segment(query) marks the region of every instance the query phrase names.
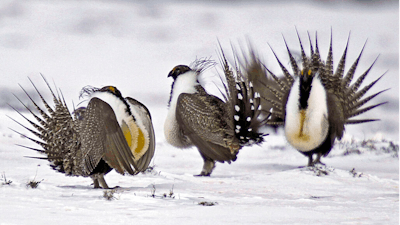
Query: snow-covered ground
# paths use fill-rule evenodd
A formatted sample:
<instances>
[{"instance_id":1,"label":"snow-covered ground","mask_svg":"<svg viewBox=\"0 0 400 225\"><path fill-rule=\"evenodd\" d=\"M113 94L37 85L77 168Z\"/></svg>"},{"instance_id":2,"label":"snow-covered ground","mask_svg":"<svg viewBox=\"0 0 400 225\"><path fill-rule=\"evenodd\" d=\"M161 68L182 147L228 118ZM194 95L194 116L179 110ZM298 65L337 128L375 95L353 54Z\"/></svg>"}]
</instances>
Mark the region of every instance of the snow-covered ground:
<instances>
[{"instance_id":1,"label":"snow-covered ground","mask_svg":"<svg viewBox=\"0 0 400 225\"><path fill-rule=\"evenodd\" d=\"M399 163L398 159L399 121L399 15L398 2L380 3L372 1L352 1L347 3L330 1L291 1L284 3L273 1L202 2L198 1L2 1L0 5L0 78L0 122L0 224L106 224L110 223L165 224L399 224ZM163 132L163 125L167 110L166 106L172 80L167 78L167 74L177 64L187 64L199 57L211 57L217 60L217 38L228 52L231 41L235 46L244 45L248 39L267 65L277 72L279 68L267 44L271 45L281 59L287 62L286 51L282 37L283 33L291 49L299 50L295 26L299 32L304 44L308 49L306 30L313 36L317 30L320 50L325 57L328 47L331 27L333 32L334 61L338 62L351 30L347 67L355 58L368 38L357 74L361 73L380 55L366 82L370 82L389 70L369 93L388 88L392 88L375 99L370 104L385 101L390 103L366 113L364 117L381 118L380 122L348 126L345 138L337 144L328 157L323 159L327 167L314 170L302 167L307 163L307 159L287 144L280 131L267 137L263 145L242 149L236 162L230 164L218 164L211 177L192 177L201 171L202 160L196 149L180 150L166 144ZM85 84L95 86L116 85L125 96L132 96L148 106L152 114L157 140L156 154L152 162L153 170L136 176L122 176L114 172L106 175L109 186L118 186L110 200L104 197L104 190L93 190L89 178L67 177L50 169L46 161L23 157L39 155L15 144L35 146L27 140L12 132L8 127L26 132L5 115L22 120L16 113L3 105L7 103L18 105L9 92L22 96L18 84L31 90L27 75L42 89L46 88L39 73L54 81L71 107L79 102L78 93ZM211 69L203 81L211 88L216 77ZM36 189L28 188L26 184L33 180L40 182Z\"/></svg>"}]
</instances>

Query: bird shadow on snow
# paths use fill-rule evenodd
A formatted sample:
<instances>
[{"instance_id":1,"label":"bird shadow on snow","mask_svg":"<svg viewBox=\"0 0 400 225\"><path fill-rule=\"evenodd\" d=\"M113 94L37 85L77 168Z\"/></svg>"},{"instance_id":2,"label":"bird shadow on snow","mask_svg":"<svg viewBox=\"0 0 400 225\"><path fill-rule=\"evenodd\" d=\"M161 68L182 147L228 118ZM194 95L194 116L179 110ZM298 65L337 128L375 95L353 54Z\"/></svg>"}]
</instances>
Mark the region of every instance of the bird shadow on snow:
<instances>
[{"instance_id":1,"label":"bird shadow on snow","mask_svg":"<svg viewBox=\"0 0 400 225\"><path fill-rule=\"evenodd\" d=\"M71 189L86 190L92 190L94 189L92 185L61 185L63 186L58 186L56 187L67 189Z\"/></svg>"},{"instance_id":2,"label":"bird shadow on snow","mask_svg":"<svg viewBox=\"0 0 400 225\"><path fill-rule=\"evenodd\" d=\"M273 163L255 164L250 164L250 163L243 167L247 169L245 170L255 171L253 170L258 170L266 172L280 172L293 170L301 168L305 167L304 166L294 165L289 164Z\"/></svg>"},{"instance_id":3,"label":"bird shadow on snow","mask_svg":"<svg viewBox=\"0 0 400 225\"><path fill-rule=\"evenodd\" d=\"M56 186L63 189L67 189L84 190L117 190L130 191L134 191L147 190L153 186L151 185L146 186L148 187L143 187L125 186L116 186L110 187L110 189L99 188L97 189L93 188L93 184L89 185L68 185Z\"/></svg>"},{"instance_id":4,"label":"bird shadow on snow","mask_svg":"<svg viewBox=\"0 0 400 225\"><path fill-rule=\"evenodd\" d=\"M297 169L304 167L305 166L298 166L294 165L284 164L270 163L272 164L267 164L263 165L263 169L278 171L285 171Z\"/></svg>"}]
</instances>

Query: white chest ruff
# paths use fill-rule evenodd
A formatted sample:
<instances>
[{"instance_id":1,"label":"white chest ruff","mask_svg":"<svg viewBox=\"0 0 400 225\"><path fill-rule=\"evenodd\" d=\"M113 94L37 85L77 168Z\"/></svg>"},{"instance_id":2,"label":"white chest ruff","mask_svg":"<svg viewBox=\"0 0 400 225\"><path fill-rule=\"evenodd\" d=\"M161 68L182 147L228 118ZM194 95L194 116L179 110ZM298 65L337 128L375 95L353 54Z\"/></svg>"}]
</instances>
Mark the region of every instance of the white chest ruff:
<instances>
[{"instance_id":1,"label":"white chest ruff","mask_svg":"<svg viewBox=\"0 0 400 225\"><path fill-rule=\"evenodd\" d=\"M167 141L167 142L175 147L180 148L187 148L192 146L192 144L189 138L183 134L183 133L177 122L175 115L175 110L170 109L167 116L164 126L164 134Z\"/></svg>"},{"instance_id":2,"label":"white chest ruff","mask_svg":"<svg viewBox=\"0 0 400 225\"><path fill-rule=\"evenodd\" d=\"M195 85L199 85L197 81L197 73L193 71L189 71L184 74L182 74L176 78L175 82L173 87L171 100L170 105L167 116L164 126L164 134L166 139L168 143L176 147L181 148L187 148L192 146L192 144L188 137L184 135L176 119L176 111L177 101L180 94L185 93L196 93Z\"/></svg>"},{"instance_id":3,"label":"white chest ruff","mask_svg":"<svg viewBox=\"0 0 400 225\"><path fill-rule=\"evenodd\" d=\"M289 95L286 107L285 130L285 135L289 143L298 150L304 152L311 151L320 146L327 136L329 128L326 92L318 76L313 78L307 109L303 110L299 110L299 78L296 79L290 92Z\"/></svg>"}]
</instances>

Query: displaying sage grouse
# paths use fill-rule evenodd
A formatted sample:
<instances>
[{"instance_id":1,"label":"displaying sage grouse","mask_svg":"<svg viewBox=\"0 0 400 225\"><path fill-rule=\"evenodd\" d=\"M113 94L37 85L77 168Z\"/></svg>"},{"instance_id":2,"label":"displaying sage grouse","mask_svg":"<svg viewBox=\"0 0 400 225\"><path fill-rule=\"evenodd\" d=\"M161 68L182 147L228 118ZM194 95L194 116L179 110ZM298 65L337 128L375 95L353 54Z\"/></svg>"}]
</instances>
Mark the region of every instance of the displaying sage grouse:
<instances>
[{"instance_id":1,"label":"displaying sage grouse","mask_svg":"<svg viewBox=\"0 0 400 225\"><path fill-rule=\"evenodd\" d=\"M318 163L322 164L320 160L321 156L327 156L334 144L335 139L341 139L345 129L344 125L349 124L356 124L374 121L378 119L353 119L357 116L385 103L385 102L362 108L367 102L386 90L381 91L365 98L361 99L366 93L383 75L371 83L364 87L360 88L363 81L370 71L375 62L361 75L353 83L353 78L364 47L361 51L359 55L345 75L344 72L348 45L348 41L344 51L335 71L333 69L332 36L326 61L322 60L319 53L317 36L313 47L310 36L310 56L306 56L299 36L299 40L301 53L301 65L299 66L290 50L285 42L293 72L293 76L289 72L275 55L275 56L284 74L284 78L279 78L267 68L266 69L273 79L264 79L267 88L275 97L275 99L265 98L273 104L273 116L280 118L283 122L268 121L269 124L284 124L285 135L288 142L295 148L309 158L308 166L312 166ZM313 154L317 155L313 161Z\"/></svg>"},{"instance_id":2,"label":"displaying sage grouse","mask_svg":"<svg viewBox=\"0 0 400 225\"><path fill-rule=\"evenodd\" d=\"M221 91L224 97L224 101L213 95L208 94L198 81L198 77L203 73L206 68L210 66L210 61L198 61L194 62L192 68L185 65L179 65L173 68L167 76L174 79L172 84L171 93L169 101L169 109L164 128L166 140L172 145L179 148L188 148L192 146L197 147L204 161L203 168L199 176L209 176L215 167L215 161L229 163L236 160L238 152L243 146L262 143L264 134L260 133L259 129L266 121L259 118L262 110L260 104L260 96L258 92L254 91L252 81L247 78L246 74L237 73L238 69L233 72L227 62L222 51L221 56L226 84L224 83L225 94Z\"/></svg>"},{"instance_id":3,"label":"displaying sage grouse","mask_svg":"<svg viewBox=\"0 0 400 225\"><path fill-rule=\"evenodd\" d=\"M109 188L103 176L114 169L121 174L127 173L133 175L146 170L154 154L155 148L155 137L150 114L147 108L139 102L131 98L123 98L119 90L112 86L106 86L100 89L91 87L82 89L81 96L86 97L87 106L76 109L71 115L63 98L56 96L47 82L43 77L51 93L55 107L51 108L31 80L47 111L43 110L23 89L37 110L40 116L24 105L39 123L34 122L20 113L36 130L31 129L16 121L41 140L34 139L17 132L40 145L44 149L29 148L45 154L45 157L32 157L49 160L52 168L69 176L89 176L93 179L95 188Z\"/></svg>"}]
</instances>

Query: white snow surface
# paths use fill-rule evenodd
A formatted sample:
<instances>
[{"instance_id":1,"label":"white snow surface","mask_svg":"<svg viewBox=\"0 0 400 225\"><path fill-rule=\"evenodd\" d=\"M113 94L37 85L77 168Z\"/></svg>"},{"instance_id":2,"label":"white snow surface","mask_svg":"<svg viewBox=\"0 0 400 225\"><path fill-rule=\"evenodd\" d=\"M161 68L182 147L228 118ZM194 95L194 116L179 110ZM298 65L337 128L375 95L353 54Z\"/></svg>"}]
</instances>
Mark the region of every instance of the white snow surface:
<instances>
[{"instance_id":1,"label":"white snow surface","mask_svg":"<svg viewBox=\"0 0 400 225\"><path fill-rule=\"evenodd\" d=\"M79 103L79 91L86 85L98 86L115 85L125 96L130 96L147 105L152 115L156 136L156 153L151 164L154 170L134 176L123 176L113 171L104 176L110 187L118 186L110 201L103 197L105 190L93 189L91 178L67 177L51 169L47 161L29 158L24 156L40 157L40 154L17 145L39 147L8 128L27 134L26 130L11 120L7 116L27 124L22 117L7 107L0 108L0 224L209 224L399 224L399 163L398 158L399 122L399 69L399 10L397 1L323 1L233 1L205 1L52 1L35 0L31 1L0 1L0 35L2 104L10 98L4 96L10 91L22 97L18 83L28 90L32 90L28 76L52 102L40 73L61 90L70 110ZM351 30L347 68L351 65L368 39L356 76L360 75L380 55L364 84L371 82L388 70L381 80L370 90L369 94L388 88L392 88L372 100L368 105L389 101L386 105L374 109L358 118L378 118L382 121L359 125L346 126L346 134L323 161L328 166L313 170L305 167L308 159L288 145L280 128L276 134L272 131L261 146L245 147L240 151L237 161L230 164L218 164L211 177L193 177L202 169L202 159L195 148L183 150L172 147L165 141L163 130L172 79L166 77L173 67L180 64L189 64L197 58L210 57L218 61L218 39L230 58L230 44L246 47L248 39L268 67L279 75L281 71L268 45L270 44L284 64L290 68L282 34L291 49L298 52L298 43L295 27L298 31L308 53L308 30L314 41L314 32L318 31L319 48L323 57L327 54L331 29L333 33L334 63L338 62ZM218 77L214 70L210 68L200 81L212 92ZM26 186L32 180L40 182L35 189ZM13 98L9 104L18 105Z\"/></svg>"}]
</instances>

